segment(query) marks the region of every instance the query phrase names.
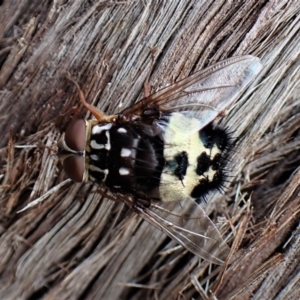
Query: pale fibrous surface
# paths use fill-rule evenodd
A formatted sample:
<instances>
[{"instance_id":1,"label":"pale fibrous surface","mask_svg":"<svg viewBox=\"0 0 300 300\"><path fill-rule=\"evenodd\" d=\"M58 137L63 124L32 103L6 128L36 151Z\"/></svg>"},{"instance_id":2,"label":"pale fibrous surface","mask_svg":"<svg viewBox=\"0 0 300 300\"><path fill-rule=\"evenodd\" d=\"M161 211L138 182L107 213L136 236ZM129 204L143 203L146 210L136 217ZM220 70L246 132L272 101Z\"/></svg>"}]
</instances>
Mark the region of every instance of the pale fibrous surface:
<instances>
[{"instance_id":1,"label":"pale fibrous surface","mask_svg":"<svg viewBox=\"0 0 300 300\"><path fill-rule=\"evenodd\" d=\"M299 19L300 3L295 1L106 1L0 1L0 109L1 142L0 280L0 299L209 299L299 299L299 169L299 38ZM144 97L143 85L151 66L150 51L156 52L150 80L151 97L160 95L166 87L227 58L250 56L260 57L263 67L248 88L237 96L237 101L225 108L220 108L221 113L203 116L231 134L234 147L227 165L228 176L223 193L216 192L207 195L207 204L202 206L204 218L202 228L211 228L204 222L213 222L232 252L224 265L210 265L166 236L167 225L159 230L145 221L120 202L111 201L112 195L89 183L75 184L67 178L58 159L58 142L70 121L78 118L93 119L80 104L77 91L67 79L68 71L80 86L88 102L109 115L120 113ZM156 220L155 216L169 214L175 202L169 202L164 213L159 205L140 212L155 219L158 228L162 220ZM195 112L210 106L212 97L219 104L218 97L225 98L219 90L210 90L202 100L202 108L192 107ZM17 212L33 201L39 204L22 212ZM177 106L183 112L195 100L191 98L191 102ZM199 88L204 90L204 81ZM129 152L123 151L124 158Z\"/></svg>"}]
</instances>

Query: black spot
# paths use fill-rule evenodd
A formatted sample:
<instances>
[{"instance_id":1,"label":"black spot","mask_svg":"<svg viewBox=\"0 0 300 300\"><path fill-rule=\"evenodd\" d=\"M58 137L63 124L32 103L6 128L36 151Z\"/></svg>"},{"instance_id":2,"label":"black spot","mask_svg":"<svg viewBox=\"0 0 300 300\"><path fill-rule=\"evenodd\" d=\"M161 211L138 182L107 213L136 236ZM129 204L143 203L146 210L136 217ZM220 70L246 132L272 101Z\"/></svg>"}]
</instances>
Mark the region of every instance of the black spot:
<instances>
[{"instance_id":1,"label":"black spot","mask_svg":"<svg viewBox=\"0 0 300 300\"><path fill-rule=\"evenodd\" d=\"M214 137L215 143L220 150L223 151L227 149L228 149L229 143L229 136L225 129L217 128L215 130L215 139Z\"/></svg>"},{"instance_id":2,"label":"black spot","mask_svg":"<svg viewBox=\"0 0 300 300\"><path fill-rule=\"evenodd\" d=\"M197 160L197 164L196 173L199 175L203 175L203 173L207 172L211 164L211 160L209 156L208 156L206 152L204 152L199 156L198 156Z\"/></svg>"},{"instance_id":3,"label":"black spot","mask_svg":"<svg viewBox=\"0 0 300 300\"><path fill-rule=\"evenodd\" d=\"M214 175L212 183L213 186L211 187L214 189L219 189L222 185L225 179L224 176L225 178L223 170L219 170L221 171L216 172Z\"/></svg>"},{"instance_id":4,"label":"black spot","mask_svg":"<svg viewBox=\"0 0 300 300\"><path fill-rule=\"evenodd\" d=\"M194 188L191 194L191 197L198 199L203 197L208 194L209 190L210 190L209 185L210 187L210 183L208 179L202 179L198 182L200 183L196 186Z\"/></svg>"},{"instance_id":5,"label":"black spot","mask_svg":"<svg viewBox=\"0 0 300 300\"><path fill-rule=\"evenodd\" d=\"M213 170L218 170L223 167L224 167L223 157L222 157L221 153L217 153L213 158L213 160L211 160L211 165Z\"/></svg>"},{"instance_id":6,"label":"black spot","mask_svg":"<svg viewBox=\"0 0 300 300\"><path fill-rule=\"evenodd\" d=\"M215 173L212 180L207 179L209 178L204 178L200 180L198 185L194 187L194 188L191 194L191 197L195 198L197 203L200 203L211 191L216 190L221 190L224 182L225 178L224 170L222 169L220 170L215 172Z\"/></svg>"},{"instance_id":7,"label":"black spot","mask_svg":"<svg viewBox=\"0 0 300 300\"><path fill-rule=\"evenodd\" d=\"M222 151L223 151L229 148L230 141L229 136L229 134L225 131L227 130L217 127L213 127L212 123L209 124L199 131L199 137L203 144L205 148L212 149L215 145Z\"/></svg>"},{"instance_id":8,"label":"black spot","mask_svg":"<svg viewBox=\"0 0 300 300\"><path fill-rule=\"evenodd\" d=\"M209 124L199 131L199 137L203 144L205 148L211 149L214 145L214 130L211 123Z\"/></svg>"},{"instance_id":9,"label":"black spot","mask_svg":"<svg viewBox=\"0 0 300 300\"><path fill-rule=\"evenodd\" d=\"M108 140L106 134L106 130L98 134L94 134L91 136L91 140L95 140L97 144L99 144L103 145L107 144Z\"/></svg>"},{"instance_id":10,"label":"black spot","mask_svg":"<svg viewBox=\"0 0 300 300\"><path fill-rule=\"evenodd\" d=\"M175 159L178 165L175 170L174 173L174 175L178 177L181 181L183 180L185 175L186 175L186 171L188 166L188 156L186 151L184 151L175 156Z\"/></svg>"}]
</instances>

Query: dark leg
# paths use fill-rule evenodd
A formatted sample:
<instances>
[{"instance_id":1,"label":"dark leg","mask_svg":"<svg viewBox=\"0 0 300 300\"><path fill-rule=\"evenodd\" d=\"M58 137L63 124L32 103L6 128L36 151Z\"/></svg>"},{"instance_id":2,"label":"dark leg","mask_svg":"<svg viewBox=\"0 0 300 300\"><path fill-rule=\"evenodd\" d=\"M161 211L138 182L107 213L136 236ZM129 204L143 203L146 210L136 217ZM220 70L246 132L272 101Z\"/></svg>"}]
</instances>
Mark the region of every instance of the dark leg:
<instances>
[{"instance_id":1,"label":"dark leg","mask_svg":"<svg viewBox=\"0 0 300 300\"><path fill-rule=\"evenodd\" d=\"M76 86L79 96L79 98L83 106L95 116L98 121L102 123L109 122L113 122L116 117L115 115L109 116L105 115L103 112L96 107L87 103L85 99L84 95L80 87L76 81L71 77L69 73L68 73L66 78L70 81Z\"/></svg>"}]
</instances>

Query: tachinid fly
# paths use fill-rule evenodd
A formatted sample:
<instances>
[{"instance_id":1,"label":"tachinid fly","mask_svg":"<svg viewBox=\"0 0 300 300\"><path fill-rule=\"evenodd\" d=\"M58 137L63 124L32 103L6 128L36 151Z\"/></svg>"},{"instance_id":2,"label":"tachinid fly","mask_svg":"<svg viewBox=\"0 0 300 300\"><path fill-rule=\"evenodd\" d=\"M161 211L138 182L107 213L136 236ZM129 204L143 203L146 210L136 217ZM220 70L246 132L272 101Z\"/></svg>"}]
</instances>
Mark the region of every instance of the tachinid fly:
<instances>
[{"instance_id":1,"label":"tachinid fly","mask_svg":"<svg viewBox=\"0 0 300 300\"><path fill-rule=\"evenodd\" d=\"M77 83L69 78L77 86L81 102L97 118L92 120L76 120L69 125L61 140L64 156L63 163L65 171L71 179L77 182L91 181L110 190L112 197L125 203L143 218L163 231L194 254L215 264L221 264L228 253L229 248L222 238L217 228L198 203L208 193L221 187L224 181L224 170L230 148L230 139L226 131L213 125L213 120L233 104L239 95L251 82L260 71L262 66L258 57L244 56L225 60L196 73L143 99L132 106L115 115L107 116L95 107L87 104Z\"/></svg>"}]
</instances>

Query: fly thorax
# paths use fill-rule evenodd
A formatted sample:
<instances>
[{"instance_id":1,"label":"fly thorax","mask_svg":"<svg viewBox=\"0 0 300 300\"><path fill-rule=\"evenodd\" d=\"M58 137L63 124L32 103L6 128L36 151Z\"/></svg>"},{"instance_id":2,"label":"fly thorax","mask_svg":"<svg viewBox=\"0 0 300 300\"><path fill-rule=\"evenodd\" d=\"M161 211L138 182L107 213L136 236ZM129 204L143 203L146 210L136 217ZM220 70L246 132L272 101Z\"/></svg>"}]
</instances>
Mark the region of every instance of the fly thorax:
<instances>
[{"instance_id":1,"label":"fly thorax","mask_svg":"<svg viewBox=\"0 0 300 300\"><path fill-rule=\"evenodd\" d=\"M163 165L163 147L160 138L146 135L140 128L127 123L123 124L113 123L99 124L92 127L86 155L88 160L88 165L89 177L92 181L105 184L106 186L114 191L133 194L147 193L159 186L161 172Z\"/></svg>"}]
</instances>

